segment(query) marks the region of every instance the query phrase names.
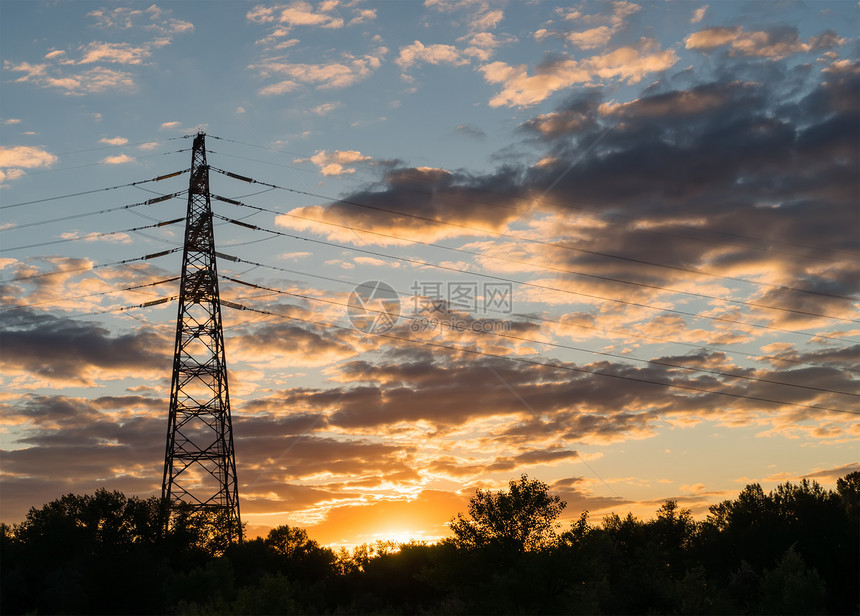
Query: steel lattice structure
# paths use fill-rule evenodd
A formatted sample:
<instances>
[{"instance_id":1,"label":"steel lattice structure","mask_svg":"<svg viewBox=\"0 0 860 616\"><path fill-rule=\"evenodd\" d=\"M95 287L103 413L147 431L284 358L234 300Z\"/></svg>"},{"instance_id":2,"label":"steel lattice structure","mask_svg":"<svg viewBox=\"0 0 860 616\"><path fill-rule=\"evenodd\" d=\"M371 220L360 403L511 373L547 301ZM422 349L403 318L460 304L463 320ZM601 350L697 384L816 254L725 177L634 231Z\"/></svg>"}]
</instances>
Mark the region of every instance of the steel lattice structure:
<instances>
[{"instance_id":1,"label":"steel lattice structure","mask_svg":"<svg viewBox=\"0 0 860 616\"><path fill-rule=\"evenodd\" d=\"M172 376L162 498L169 508L183 507L186 511L205 513L212 520L217 520L218 534L227 543L242 540L242 534L221 312L209 186L209 168L206 161L205 134L201 131L195 137L193 146Z\"/></svg>"}]
</instances>

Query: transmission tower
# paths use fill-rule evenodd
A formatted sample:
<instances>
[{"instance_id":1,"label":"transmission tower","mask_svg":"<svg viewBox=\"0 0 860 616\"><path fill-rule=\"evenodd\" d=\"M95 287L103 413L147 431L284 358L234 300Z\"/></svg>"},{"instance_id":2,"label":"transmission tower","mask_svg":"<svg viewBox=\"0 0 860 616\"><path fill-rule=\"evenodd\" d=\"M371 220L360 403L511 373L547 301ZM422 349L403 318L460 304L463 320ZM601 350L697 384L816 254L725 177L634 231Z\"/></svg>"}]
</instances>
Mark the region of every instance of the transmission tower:
<instances>
[{"instance_id":1,"label":"transmission tower","mask_svg":"<svg viewBox=\"0 0 860 616\"><path fill-rule=\"evenodd\" d=\"M241 542L242 534L221 312L209 185L209 168L206 160L205 133L201 131L195 137L193 144L175 344L162 494L162 500L172 511L178 509L202 514L217 524L217 535L222 543Z\"/></svg>"}]
</instances>

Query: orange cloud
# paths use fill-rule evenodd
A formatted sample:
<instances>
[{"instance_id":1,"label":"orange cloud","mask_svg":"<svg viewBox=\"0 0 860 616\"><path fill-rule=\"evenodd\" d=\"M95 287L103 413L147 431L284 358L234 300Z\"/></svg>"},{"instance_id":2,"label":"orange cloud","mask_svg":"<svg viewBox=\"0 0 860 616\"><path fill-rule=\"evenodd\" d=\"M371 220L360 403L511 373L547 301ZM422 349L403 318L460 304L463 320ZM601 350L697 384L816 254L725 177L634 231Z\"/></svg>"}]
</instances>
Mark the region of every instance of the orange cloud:
<instances>
[{"instance_id":1,"label":"orange cloud","mask_svg":"<svg viewBox=\"0 0 860 616\"><path fill-rule=\"evenodd\" d=\"M487 83L502 84L502 91L490 100L490 106L528 107L543 101L557 91L578 84L589 83L596 79L619 79L631 84L637 83L651 73L668 69L676 63L678 58L673 50L659 50L659 46L655 41L643 39L635 46L618 48L603 55L595 56L579 61L570 59L558 61L539 67L535 74L529 75L526 65L514 67L502 62L494 62L480 67Z\"/></svg>"},{"instance_id":2,"label":"orange cloud","mask_svg":"<svg viewBox=\"0 0 860 616\"><path fill-rule=\"evenodd\" d=\"M795 54L830 49L845 42L839 37L831 30L812 37L805 43L800 39L797 29L792 27L776 28L766 31L746 32L742 26L707 28L689 35L685 40L686 49L708 50L727 45L733 54L774 59L780 59Z\"/></svg>"}]
</instances>

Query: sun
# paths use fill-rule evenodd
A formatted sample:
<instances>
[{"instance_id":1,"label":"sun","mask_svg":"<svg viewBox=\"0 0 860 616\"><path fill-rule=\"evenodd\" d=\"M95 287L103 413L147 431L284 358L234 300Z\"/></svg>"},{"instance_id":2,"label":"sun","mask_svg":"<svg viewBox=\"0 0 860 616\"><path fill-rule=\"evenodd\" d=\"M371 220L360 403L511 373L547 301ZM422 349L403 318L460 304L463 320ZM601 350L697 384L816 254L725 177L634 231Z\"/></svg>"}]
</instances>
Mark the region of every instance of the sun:
<instances>
[{"instance_id":1,"label":"sun","mask_svg":"<svg viewBox=\"0 0 860 616\"><path fill-rule=\"evenodd\" d=\"M421 531L401 529L403 530L389 530L379 533L380 539L384 541L390 541L399 544L406 544L412 541L420 541L422 533Z\"/></svg>"}]
</instances>

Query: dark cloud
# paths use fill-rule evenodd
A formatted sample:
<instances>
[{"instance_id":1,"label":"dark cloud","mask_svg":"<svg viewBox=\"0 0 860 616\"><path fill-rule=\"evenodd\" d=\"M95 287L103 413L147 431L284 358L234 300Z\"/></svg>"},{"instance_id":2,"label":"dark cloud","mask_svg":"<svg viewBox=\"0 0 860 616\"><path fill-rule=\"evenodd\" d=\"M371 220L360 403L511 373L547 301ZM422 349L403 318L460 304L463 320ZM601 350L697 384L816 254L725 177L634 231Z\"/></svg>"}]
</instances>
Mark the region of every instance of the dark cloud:
<instances>
[{"instance_id":1,"label":"dark cloud","mask_svg":"<svg viewBox=\"0 0 860 616\"><path fill-rule=\"evenodd\" d=\"M279 358L287 358L291 365L318 364L329 364L341 359L355 355L356 351L348 342L340 330L303 324L297 325L288 321L281 321L266 324L253 328L248 332L232 336L229 341L232 357L252 363L274 364Z\"/></svg>"},{"instance_id":2,"label":"dark cloud","mask_svg":"<svg viewBox=\"0 0 860 616\"><path fill-rule=\"evenodd\" d=\"M487 134L481 129L471 125L459 125L454 129L454 133L472 139L482 141L486 140Z\"/></svg>"},{"instance_id":3,"label":"dark cloud","mask_svg":"<svg viewBox=\"0 0 860 616\"><path fill-rule=\"evenodd\" d=\"M364 475L383 476L395 473L415 473L409 462L414 452L414 447L392 445L366 440L341 439L311 435L288 436L279 434L277 424L270 425L267 436L246 436L241 429L248 421L236 421L234 428L237 456L248 475L258 478L242 480L256 484L264 480L286 481L326 473L349 476Z\"/></svg>"},{"instance_id":4,"label":"dark cloud","mask_svg":"<svg viewBox=\"0 0 860 616\"><path fill-rule=\"evenodd\" d=\"M521 174L519 169L505 168L490 176L478 176L440 169L422 168L398 168L387 172L380 187L352 194L344 199L324 207L316 206L295 209L291 214L310 219L402 236L405 231L408 237L431 241L449 236L470 235L484 235L481 231L469 230L465 227L473 226L492 231L501 231L507 223L518 219L528 205L522 201L528 195L515 179ZM281 216L277 224L305 230L312 230L343 241L355 242L357 236L334 227ZM380 236L373 236L373 241L381 244L397 242ZM460 227L435 224L434 220L444 220Z\"/></svg>"},{"instance_id":5,"label":"dark cloud","mask_svg":"<svg viewBox=\"0 0 860 616\"><path fill-rule=\"evenodd\" d=\"M553 482L550 492L566 502L565 517L566 521L575 522L581 512L612 512L624 510L635 502L618 496L600 496L585 490L580 490L573 486L567 486L560 482ZM597 521L592 518L590 521L593 525Z\"/></svg>"},{"instance_id":6,"label":"dark cloud","mask_svg":"<svg viewBox=\"0 0 860 616\"><path fill-rule=\"evenodd\" d=\"M453 456L442 456L429 463L427 469L432 472L444 474L456 478L462 478L477 479L489 472L515 472L526 467L553 464L575 460L580 456L577 451L555 446L551 446L544 449L527 449L515 455L509 456L498 456L491 461L477 460L465 462Z\"/></svg>"},{"instance_id":7,"label":"dark cloud","mask_svg":"<svg viewBox=\"0 0 860 616\"><path fill-rule=\"evenodd\" d=\"M171 365L168 339L150 328L142 328L132 333L115 335L99 324L34 313L24 309L9 310L4 316L2 335L3 342L0 360L7 371L23 371L51 380L91 382L90 370L95 369L107 372L110 379L110 371L120 372L163 371Z\"/></svg>"},{"instance_id":8,"label":"dark cloud","mask_svg":"<svg viewBox=\"0 0 860 616\"><path fill-rule=\"evenodd\" d=\"M492 451L502 442L524 446L533 440L617 440L652 434L660 422L678 414L704 418L734 411L751 418L762 412L787 412L786 408L768 401L850 410L860 388L854 374L837 367L801 366L785 361L783 368L772 370L735 365L724 353L655 357L652 363L638 366L606 361L583 364L555 361L553 365L513 362L503 358L464 356L412 350L412 361L379 362L355 361L343 364L339 380L355 383L326 389L290 389L248 407L295 409L302 413L290 429L319 429L379 433L403 424L429 424L437 434L444 434L473 420L508 416L496 433L501 442L488 445ZM473 473L472 464L442 457L433 464L456 474ZM509 470L528 463L525 453L495 460ZM542 449L527 455L548 457L541 462L549 463L562 450ZM816 409L792 409L800 417L816 417L822 414ZM314 413L326 415L317 421Z\"/></svg>"},{"instance_id":9,"label":"dark cloud","mask_svg":"<svg viewBox=\"0 0 860 616\"><path fill-rule=\"evenodd\" d=\"M552 233L579 251L540 250L531 255L552 266L654 285L711 282L693 274L646 265L642 261L730 276L767 271L770 283L832 295L848 296L860 292L860 225L858 167L860 69L856 63L835 60L821 74L782 62L757 63L725 59L713 78L672 89L670 79L660 81L633 102L616 104L600 89L571 97L554 112L539 115L521 126L531 143L545 148L542 164L530 167L510 165L483 176L423 169L394 169L378 188L350 194L345 200L494 231L521 216L526 202L562 216ZM325 217L410 237L438 237L474 234L475 230L447 227L336 202L324 208ZM815 312L843 316L852 308L839 298L775 290L762 297L753 286L740 291L792 310L805 310L815 302ZM595 290L650 299L655 293L614 283L590 282ZM791 28L768 33L771 48L798 38ZM564 226L566 216L594 217ZM774 324L794 325L788 319L769 314Z\"/></svg>"},{"instance_id":10,"label":"dark cloud","mask_svg":"<svg viewBox=\"0 0 860 616\"><path fill-rule=\"evenodd\" d=\"M269 513L287 508L291 510L299 510L312 507L321 503L344 499L354 498L361 494L340 490L335 491L323 488L297 485L283 482L255 482L251 473L251 483L243 485L243 494L241 504L242 514ZM258 494L268 494L262 497Z\"/></svg>"},{"instance_id":11,"label":"dark cloud","mask_svg":"<svg viewBox=\"0 0 860 616\"><path fill-rule=\"evenodd\" d=\"M814 479L819 479L832 481L836 479L841 478L850 473L860 471L860 463L850 463L835 468L816 471L804 475L805 478Z\"/></svg>"},{"instance_id":12,"label":"dark cloud","mask_svg":"<svg viewBox=\"0 0 860 616\"><path fill-rule=\"evenodd\" d=\"M828 348L819 350L802 352L790 345L777 345L772 354L768 356L768 360L775 366L781 368L789 368L798 364L828 365L840 370L860 374L860 345L854 345L841 348Z\"/></svg>"}]
</instances>

